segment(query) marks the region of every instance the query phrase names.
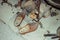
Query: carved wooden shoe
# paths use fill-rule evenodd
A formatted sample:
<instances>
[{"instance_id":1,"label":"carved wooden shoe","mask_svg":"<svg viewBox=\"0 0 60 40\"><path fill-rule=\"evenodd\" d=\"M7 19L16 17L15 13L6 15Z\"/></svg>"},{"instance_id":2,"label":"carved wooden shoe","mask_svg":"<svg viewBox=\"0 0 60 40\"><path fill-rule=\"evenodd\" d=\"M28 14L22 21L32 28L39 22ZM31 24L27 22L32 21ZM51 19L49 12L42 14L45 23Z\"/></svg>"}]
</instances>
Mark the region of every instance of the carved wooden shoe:
<instances>
[{"instance_id":1,"label":"carved wooden shoe","mask_svg":"<svg viewBox=\"0 0 60 40\"><path fill-rule=\"evenodd\" d=\"M20 29L19 33L22 34L24 34L35 31L38 27L38 23L29 23L24 26L25 27L20 28Z\"/></svg>"},{"instance_id":2,"label":"carved wooden shoe","mask_svg":"<svg viewBox=\"0 0 60 40\"><path fill-rule=\"evenodd\" d=\"M16 18L14 22L14 24L16 27L20 26L20 25L25 17L25 13L18 13Z\"/></svg>"}]
</instances>

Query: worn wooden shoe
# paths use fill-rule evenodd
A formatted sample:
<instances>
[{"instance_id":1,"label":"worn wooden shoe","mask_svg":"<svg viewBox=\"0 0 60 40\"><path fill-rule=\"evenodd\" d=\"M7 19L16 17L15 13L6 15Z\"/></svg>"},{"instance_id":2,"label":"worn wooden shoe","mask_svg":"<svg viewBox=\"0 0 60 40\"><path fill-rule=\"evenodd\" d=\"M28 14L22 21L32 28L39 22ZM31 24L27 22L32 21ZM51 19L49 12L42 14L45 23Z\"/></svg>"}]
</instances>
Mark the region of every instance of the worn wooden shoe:
<instances>
[{"instance_id":1,"label":"worn wooden shoe","mask_svg":"<svg viewBox=\"0 0 60 40\"><path fill-rule=\"evenodd\" d=\"M25 27L20 28L20 29L19 33L22 34L30 33L31 32L35 31L38 27L38 23L29 23L24 26Z\"/></svg>"},{"instance_id":2,"label":"worn wooden shoe","mask_svg":"<svg viewBox=\"0 0 60 40\"><path fill-rule=\"evenodd\" d=\"M21 12L20 14L20 11L17 15L16 20L15 18L14 24L16 27L20 26L20 25L24 19L25 17L25 13Z\"/></svg>"}]
</instances>

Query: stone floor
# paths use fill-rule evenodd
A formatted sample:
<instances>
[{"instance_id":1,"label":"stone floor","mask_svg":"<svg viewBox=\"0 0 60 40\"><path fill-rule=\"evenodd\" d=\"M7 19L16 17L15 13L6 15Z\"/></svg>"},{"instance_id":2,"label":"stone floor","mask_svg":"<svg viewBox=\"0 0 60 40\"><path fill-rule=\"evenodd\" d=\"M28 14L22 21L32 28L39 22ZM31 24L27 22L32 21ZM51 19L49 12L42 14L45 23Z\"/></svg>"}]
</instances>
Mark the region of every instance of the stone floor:
<instances>
[{"instance_id":1,"label":"stone floor","mask_svg":"<svg viewBox=\"0 0 60 40\"><path fill-rule=\"evenodd\" d=\"M60 26L60 20L57 21L56 19L58 19L56 18L60 19L60 14L56 16L53 17L43 18L40 20L42 22L43 26L43 28L40 28L40 25L36 31L29 33L25 35L23 35L19 34L17 28L13 25L13 21L14 21L16 15L15 15L18 10L19 12L19 8L15 9L17 8L12 7L12 8L6 4L5 3L2 7L0 3L0 17L1 21L0 19L0 40L58 40L56 39L51 39L51 37L44 37L43 35L47 33L47 29L48 31L49 29L50 33L56 33L57 28ZM42 14L46 9L47 11L49 6L45 7L44 3L43 2L41 5L41 10ZM9 0L9 3L10 1L13 5L18 2L17 1L17 0ZM57 13L60 13L58 10ZM3 21L4 21L6 24L4 24ZM29 19L27 18L26 18L27 20ZM48 10L47 12L49 13ZM1 0L0 2L1 4ZM2 22L1 20L3 20ZM54 9L53 8L53 10L54 10ZM15 13L12 13L13 12ZM25 22L24 21L24 23L25 23Z\"/></svg>"}]
</instances>

